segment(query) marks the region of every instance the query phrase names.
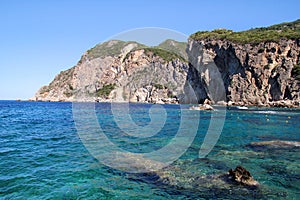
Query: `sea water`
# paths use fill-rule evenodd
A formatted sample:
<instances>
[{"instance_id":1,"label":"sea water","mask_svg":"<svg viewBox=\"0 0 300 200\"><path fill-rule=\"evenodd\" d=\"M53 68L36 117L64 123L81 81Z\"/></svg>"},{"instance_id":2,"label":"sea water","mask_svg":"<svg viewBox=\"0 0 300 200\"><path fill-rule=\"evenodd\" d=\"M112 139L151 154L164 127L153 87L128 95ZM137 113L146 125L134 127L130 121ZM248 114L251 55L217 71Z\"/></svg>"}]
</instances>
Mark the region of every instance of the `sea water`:
<instances>
[{"instance_id":1,"label":"sea water","mask_svg":"<svg viewBox=\"0 0 300 200\"><path fill-rule=\"evenodd\" d=\"M212 188L205 192L195 190L187 185L186 188L164 185L142 179L134 178L129 174L119 169L115 169L111 166L107 166L93 156L84 144L77 130L72 110L72 103L28 102L0 101L0 199L216 199L252 199L251 194L242 196L218 196L219 190ZM110 103L96 103L95 108L95 115L102 130L113 144L126 151L141 154L158 150L169 143L179 130L183 110L189 112L189 121L198 129L193 141L182 156L172 163L170 169L174 168L179 169L178 176L184 176L183 173L197 174L202 176L226 173L229 169L234 168L238 165L245 167L267 192L263 193L259 198L266 199L300 199L300 157L299 148L269 148L255 149L248 145L253 142L279 140L290 141L300 141L300 109L251 108L244 110L226 108L224 126L214 147L205 158L199 158L199 151L202 145L215 111L187 111L189 106L169 105L163 105L166 118L162 128L154 135L150 137L140 137L128 136L124 130L117 125ZM139 127L147 127L151 122L150 110L153 104L129 104L129 111L130 119ZM89 127L85 127L87 132L90 131ZM182 185L186 184L183 177Z\"/></svg>"}]
</instances>

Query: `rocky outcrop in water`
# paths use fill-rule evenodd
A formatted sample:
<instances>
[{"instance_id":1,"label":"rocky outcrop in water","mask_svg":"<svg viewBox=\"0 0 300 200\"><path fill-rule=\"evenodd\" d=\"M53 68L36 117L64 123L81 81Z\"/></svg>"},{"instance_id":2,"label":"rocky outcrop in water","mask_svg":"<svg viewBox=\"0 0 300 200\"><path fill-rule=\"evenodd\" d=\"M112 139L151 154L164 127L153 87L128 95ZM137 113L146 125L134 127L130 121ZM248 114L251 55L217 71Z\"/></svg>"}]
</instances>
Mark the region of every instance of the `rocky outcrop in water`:
<instances>
[{"instance_id":1,"label":"rocky outcrop in water","mask_svg":"<svg viewBox=\"0 0 300 200\"><path fill-rule=\"evenodd\" d=\"M207 104L202 104L204 105L192 106L188 109L193 110L213 110L215 109L211 106Z\"/></svg>"},{"instance_id":2,"label":"rocky outcrop in water","mask_svg":"<svg viewBox=\"0 0 300 200\"><path fill-rule=\"evenodd\" d=\"M229 179L230 179L238 183L248 186L258 186L259 184L251 175L249 171L248 171L244 168L241 166L237 166L235 170L231 169L229 171Z\"/></svg>"}]
</instances>

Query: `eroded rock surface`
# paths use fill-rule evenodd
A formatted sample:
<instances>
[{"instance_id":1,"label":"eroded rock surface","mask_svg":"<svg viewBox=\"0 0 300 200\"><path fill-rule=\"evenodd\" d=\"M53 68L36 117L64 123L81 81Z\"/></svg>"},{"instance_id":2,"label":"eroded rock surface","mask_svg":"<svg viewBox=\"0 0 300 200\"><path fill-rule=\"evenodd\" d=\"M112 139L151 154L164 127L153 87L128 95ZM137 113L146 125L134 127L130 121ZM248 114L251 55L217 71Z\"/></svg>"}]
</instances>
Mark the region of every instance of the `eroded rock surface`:
<instances>
[{"instance_id":1,"label":"eroded rock surface","mask_svg":"<svg viewBox=\"0 0 300 200\"><path fill-rule=\"evenodd\" d=\"M129 101L134 102L157 103L178 103L183 96L183 87L186 80L188 65L182 56L178 55L173 52L156 48L149 48L141 44L134 42L126 42L113 40L98 45L84 53L77 65L70 69L62 72L56 76L52 82L47 86L42 87L31 100L38 101L95 101L122 102ZM179 42L168 40L164 45L175 45ZM181 44L180 48L185 47Z\"/></svg>"},{"instance_id":2,"label":"eroded rock surface","mask_svg":"<svg viewBox=\"0 0 300 200\"><path fill-rule=\"evenodd\" d=\"M220 88L216 88L223 84L225 89L226 97L226 102L230 101L232 105L245 105L268 106L290 107L299 106L300 98L300 91L299 82L292 73L293 68L298 64L300 55L300 45L299 40L293 40L283 39L278 42L263 42L255 45L245 44L240 44L224 40L213 40L209 39L197 40L190 39L188 46L188 54L190 63L191 63L188 74L187 79L197 96L197 103L202 103L206 98L216 102L223 99Z\"/></svg>"}]
</instances>

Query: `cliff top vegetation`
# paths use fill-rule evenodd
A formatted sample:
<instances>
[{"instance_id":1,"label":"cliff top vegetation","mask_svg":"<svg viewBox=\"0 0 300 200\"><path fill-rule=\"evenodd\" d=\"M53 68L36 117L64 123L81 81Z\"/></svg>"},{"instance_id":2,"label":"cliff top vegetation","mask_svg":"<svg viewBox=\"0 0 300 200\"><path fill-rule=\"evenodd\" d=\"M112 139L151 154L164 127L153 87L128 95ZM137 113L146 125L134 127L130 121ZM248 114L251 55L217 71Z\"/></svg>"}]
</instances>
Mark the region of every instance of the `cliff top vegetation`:
<instances>
[{"instance_id":1,"label":"cliff top vegetation","mask_svg":"<svg viewBox=\"0 0 300 200\"><path fill-rule=\"evenodd\" d=\"M153 55L161 57L163 59L168 62L177 58L183 61L187 61L187 56L185 51L187 43L168 39L157 46L151 47L149 47L143 44L133 41L128 41L112 40L99 44L87 51L87 55L89 59L102 58L109 56L117 56L121 53L123 48L129 44L135 44L136 46L131 51L139 50L140 49L144 49L146 53L151 53L152 51Z\"/></svg>"},{"instance_id":2,"label":"cliff top vegetation","mask_svg":"<svg viewBox=\"0 0 300 200\"><path fill-rule=\"evenodd\" d=\"M211 39L215 39L226 40L242 44L250 44L254 45L263 42L277 42L281 39L300 39L300 18L298 20L291 22L274 25L268 27L256 28L245 31L235 32L231 30L223 29L218 29L211 31L200 31L195 33L190 36L190 39L198 40Z\"/></svg>"}]
</instances>

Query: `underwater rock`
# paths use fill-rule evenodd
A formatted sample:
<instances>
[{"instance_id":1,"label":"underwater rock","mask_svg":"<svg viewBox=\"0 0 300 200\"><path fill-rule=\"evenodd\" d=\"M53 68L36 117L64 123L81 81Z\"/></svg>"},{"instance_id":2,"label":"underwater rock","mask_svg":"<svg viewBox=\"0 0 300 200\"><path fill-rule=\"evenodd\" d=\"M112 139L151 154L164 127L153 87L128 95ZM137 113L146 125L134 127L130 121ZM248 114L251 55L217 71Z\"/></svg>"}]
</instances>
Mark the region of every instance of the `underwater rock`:
<instances>
[{"instance_id":1,"label":"underwater rock","mask_svg":"<svg viewBox=\"0 0 300 200\"><path fill-rule=\"evenodd\" d=\"M130 179L138 180L146 183L153 184L157 187L163 188L166 190L174 191L174 189L179 193L190 196L190 198L220 198L236 196L240 198L246 197L253 198L262 198L263 196L259 183L255 180L245 168L239 166L234 170L230 170L229 173L218 174L202 175L188 171L179 167L169 166L161 170L154 172L138 174L131 174Z\"/></svg>"},{"instance_id":2,"label":"underwater rock","mask_svg":"<svg viewBox=\"0 0 300 200\"><path fill-rule=\"evenodd\" d=\"M272 140L270 141L254 142L252 142L248 145L251 147L256 148L254 147L262 148L264 148L263 147L276 149L277 148L300 148L300 142L294 141L288 141L276 140Z\"/></svg>"},{"instance_id":3,"label":"underwater rock","mask_svg":"<svg viewBox=\"0 0 300 200\"><path fill-rule=\"evenodd\" d=\"M241 166L237 166L235 170L231 169L230 169L228 173L229 173L229 179L230 179L238 183L240 183L247 186L257 186L260 184L251 176L250 172L243 167Z\"/></svg>"}]
</instances>

